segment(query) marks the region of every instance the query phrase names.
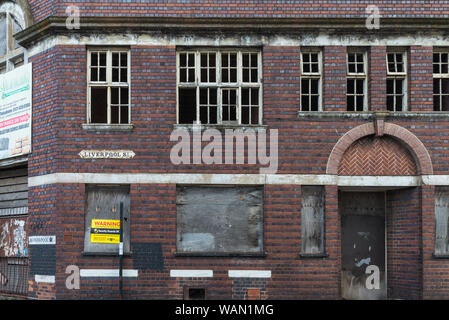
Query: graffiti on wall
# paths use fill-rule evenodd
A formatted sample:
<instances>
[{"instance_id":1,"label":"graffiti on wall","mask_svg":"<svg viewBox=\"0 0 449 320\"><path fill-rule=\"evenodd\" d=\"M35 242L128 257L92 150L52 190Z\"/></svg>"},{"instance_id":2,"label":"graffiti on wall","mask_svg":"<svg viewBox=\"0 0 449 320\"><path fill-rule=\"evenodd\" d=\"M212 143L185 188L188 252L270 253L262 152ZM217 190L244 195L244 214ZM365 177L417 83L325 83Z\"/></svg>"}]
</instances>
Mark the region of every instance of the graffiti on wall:
<instances>
[{"instance_id":1,"label":"graffiti on wall","mask_svg":"<svg viewBox=\"0 0 449 320\"><path fill-rule=\"evenodd\" d=\"M0 220L0 257L24 257L28 256L28 242L25 227L26 219L20 218L12 218L8 219L4 219Z\"/></svg>"}]
</instances>

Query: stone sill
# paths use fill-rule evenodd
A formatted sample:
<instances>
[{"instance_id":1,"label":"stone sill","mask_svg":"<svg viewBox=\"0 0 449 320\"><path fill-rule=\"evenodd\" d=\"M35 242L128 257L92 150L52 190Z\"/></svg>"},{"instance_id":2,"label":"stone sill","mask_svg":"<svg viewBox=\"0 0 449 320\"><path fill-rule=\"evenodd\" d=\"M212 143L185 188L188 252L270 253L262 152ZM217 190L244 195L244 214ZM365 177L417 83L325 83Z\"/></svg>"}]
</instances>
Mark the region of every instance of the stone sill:
<instances>
[{"instance_id":1,"label":"stone sill","mask_svg":"<svg viewBox=\"0 0 449 320\"><path fill-rule=\"evenodd\" d=\"M433 254L433 259L449 259L449 254Z\"/></svg>"},{"instance_id":2,"label":"stone sill","mask_svg":"<svg viewBox=\"0 0 449 320\"><path fill-rule=\"evenodd\" d=\"M267 254L266 252L254 253L227 253L199 252L176 252L174 253L175 257L186 257L191 258L195 257L222 258L227 258L225 257L232 258L264 258L268 255Z\"/></svg>"},{"instance_id":3,"label":"stone sill","mask_svg":"<svg viewBox=\"0 0 449 320\"><path fill-rule=\"evenodd\" d=\"M82 255L85 256L89 256L93 257L97 256L102 257L120 257L119 253L109 253L103 252L105 253L97 252L84 252L83 250ZM123 257L128 257L132 256L133 252L123 253Z\"/></svg>"},{"instance_id":4,"label":"stone sill","mask_svg":"<svg viewBox=\"0 0 449 320\"><path fill-rule=\"evenodd\" d=\"M132 124L82 124L82 129L88 131L132 131L134 127Z\"/></svg>"},{"instance_id":5,"label":"stone sill","mask_svg":"<svg viewBox=\"0 0 449 320\"><path fill-rule=\"evenodd\" d=\"M299 255L300 257L305 259L314 258L328 258L329 256L329 254L327 253L300 253Z\"/></svg>"},{"instance_id":6,"label":"stone sill","mask_svg":"<svg viewBox=\"0 0 449 320\"><path fill-rule=\"evenodd\" d=\"M174 129L182 129L190 131L193 131L194 129L201 128L201 130L211 129L215 129L219 131L224 131L222 130L230 129L234 130L236 129L240 129L244 131L251 129L257 131L261 131L261 130L265 131L269 128L268 127L267 125L243 125L221 124L203 124L199 125L195 124L175 124L173 125Z\"/></svg>"},{"instance_id":7,"label":"stone sill","mask_svg":"<svg viewBox=\"0 0 449 320\"><path fill-rule=\"evenodd\" d=\"M399 112L361 112L339 111L309 111L311 112L298 111L298 119L305 118L342 118L365 119L376 119L399 118L442 118L449 119L449 112L415 112L411 111Z\"/></svg>"}]
</instances>

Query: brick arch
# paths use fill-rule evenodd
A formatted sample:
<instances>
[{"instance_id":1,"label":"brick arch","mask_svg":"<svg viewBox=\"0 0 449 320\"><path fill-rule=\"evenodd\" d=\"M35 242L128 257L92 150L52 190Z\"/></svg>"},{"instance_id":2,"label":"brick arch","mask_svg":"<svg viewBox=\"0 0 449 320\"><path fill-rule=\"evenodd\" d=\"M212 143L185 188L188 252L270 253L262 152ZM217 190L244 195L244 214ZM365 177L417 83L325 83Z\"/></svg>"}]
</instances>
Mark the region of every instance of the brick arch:
<instances>
[{"instance_id":1,"label":"brick arch","mask_svg":"<svg viewBox=\"0 0 449 320\"><path fill-rule=\"evenodd\" d=\"M382 122L381 124L382 134L395 138L410 152L416 164L418 173L420 175L429 175L434 173L430 156L427 150L421 141L412 133L406 129L396 124ZM345 134L335 145L329 157L327 167L327 174L338 175L338 171L340 163L346 151L354 143L358 140L364 137L376 134L376 129L373 123L367 123L354 128Z\"/></svg>"}]
</instances>

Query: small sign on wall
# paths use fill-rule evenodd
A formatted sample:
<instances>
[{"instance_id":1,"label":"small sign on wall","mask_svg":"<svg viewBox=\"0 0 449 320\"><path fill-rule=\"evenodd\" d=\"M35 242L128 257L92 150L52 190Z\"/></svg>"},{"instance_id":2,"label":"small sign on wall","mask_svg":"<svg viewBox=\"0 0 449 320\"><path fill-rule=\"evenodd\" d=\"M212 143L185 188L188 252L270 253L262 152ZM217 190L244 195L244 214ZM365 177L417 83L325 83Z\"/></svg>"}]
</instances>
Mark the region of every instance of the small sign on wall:
<instances>
[{"instance_id":1,"label":"small sign on wall","mask_svg":"<svg viewBox=\"0 0 449 320\"><path fill-rule=\"evenodd\" d=\"M97 243L118 244L120 241L120 220L107 220L93 219L91 229L91 243Z\"/></svg>"},{"instance_id":2,"label":"small sign on wall","mask_svg":"<svg viewBox=\"0 0 449 320\"><path fill-rule=\"evenodd\" d=\"M79 156L83 159L131 159L135 157L135 153L131 150L82 150L79 154Z\"/></svg>"},{"instance_id":3,"label":"small sign on wall","mask_svg":"<svg viewBox=\"0 0 449 320\"><path fill-rule=\"evenodd\" d=\"M56 236L52 235L54 236L30 236L29 239L29 245L55 245L56 243Z\"/></svg>"}]
</instances>

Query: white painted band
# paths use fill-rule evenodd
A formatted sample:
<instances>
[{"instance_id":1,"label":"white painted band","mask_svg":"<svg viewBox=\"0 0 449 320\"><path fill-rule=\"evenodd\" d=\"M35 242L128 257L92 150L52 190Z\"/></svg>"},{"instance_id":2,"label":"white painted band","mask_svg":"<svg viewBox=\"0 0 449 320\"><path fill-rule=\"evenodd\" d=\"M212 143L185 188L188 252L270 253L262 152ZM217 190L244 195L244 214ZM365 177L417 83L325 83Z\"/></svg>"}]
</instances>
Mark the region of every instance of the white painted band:
<instances>
[{"instance_id":1,"label":"white painted band","mask_svg":"<svg viewBox=\"0 0 449 320\"><path fill-rule=\"evenodd\" d=\"M229 270L227 275L231 278L271 278L271 271L269 270Z\"/></svg>"},{"instance_id":2,"label":"white painted band","mask_svg":"<svg viewBox=\"0 0 449 320\"><path fill-rule=\"evenodd\" d=\"M119 269L81 269L80 272L80 277L85 277L83 278L92 277L119 277ZM138 270L130 269L124 269L123 272L123 277L132 277L137 278L138 276Z\"/></svg>"},{"instance_id":3,"label":"white painted band","mask_svg":"<svg viewBox=\"0 0 449 320\"><path fill-rule=\"evenodd\" d=\"M410 46L414 45L429 46L447 46L447 39L445 35L432 34L428 33L424 35L403 35L392 37L381 35L377 37L371 37L364 35L356 35L344 36L321 33L318 35L304 32L303 36L299 37L295 36L290 36L278 33L276 36L268 37L261 35L251 35L231 36L223 38L222 36L212 36L206 37L193 34L186 42L186 37L173 35L169 37L162 35L158 35L154 33L134 34L110 34L74 35L70 36L62 35L53 35L35 43L28 51L30 57L40 53L53 47L59 45L94 45L101 46L105 45L128 46L144 46L148 45L169 46L210 46L214 47L233 46L349 46L356 44L359 46Z\"/></svg>"},{"instance_id":4,"label":"white painted band","mask_svg":"<svg viewBox=\"0 0 449 320\"><path fill-rule=\"evenodd\" d=\"M35 282L38 283L55 283L55 276L45 275L35 275Z\"/></svg>"},{"instance_id":5,"label":"white painted band","mask_svg":"<svg viewBox=\"0 0 449 320\"><path fill-rule=\"evenodd\" d=\"M449 175L402 176L341 176L322 174L313 175L309 174L211 174L194 173L190 174L141 174L119 173L53 173L53 174L31 177L28 180L28 187L34 187L44 185L61 184L65 183L84 184L194 184L199 184L212 185L216 184L229 185L274 185L278 184L293 185L326 185L372 187L411 187L425 185L449 186Z\"/></svg>"},{"instance_id":6,"label":"white painted band","mask_svg":"<svg viewBox=\"0 0 449 320\"><path fill-rule=\"evenodd\" d=\"M213 277L213 271L211 270L170 270L170 277L174 278L183 277L193 278L196 277Z\"/></svg>"}]
</instances>

